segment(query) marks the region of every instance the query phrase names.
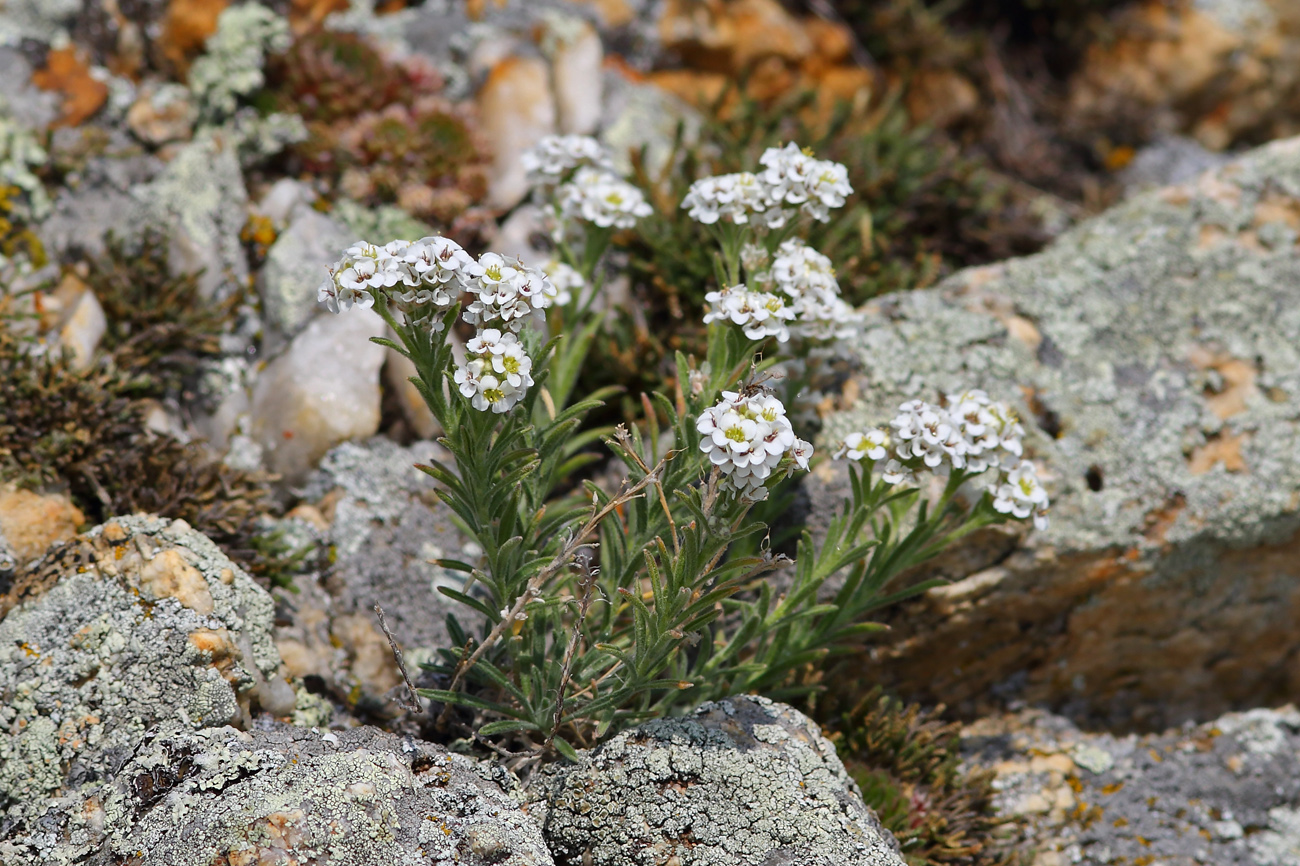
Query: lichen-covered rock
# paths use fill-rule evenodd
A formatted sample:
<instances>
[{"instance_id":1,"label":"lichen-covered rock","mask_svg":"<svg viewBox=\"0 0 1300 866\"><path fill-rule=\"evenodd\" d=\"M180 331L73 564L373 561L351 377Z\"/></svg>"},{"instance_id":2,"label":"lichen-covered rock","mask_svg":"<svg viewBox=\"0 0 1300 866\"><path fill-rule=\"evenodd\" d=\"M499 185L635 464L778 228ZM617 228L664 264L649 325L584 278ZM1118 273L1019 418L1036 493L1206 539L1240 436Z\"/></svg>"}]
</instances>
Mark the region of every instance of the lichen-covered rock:
<instances>
[{"instance_id":1,"label":"lichen-covered rock","mask_svg":"<svg viewBox=\"0 0 1300 866\"><path fill-rule=\"evenodd\" d=\"M330 217L303 203L291 209L287 226L268 250L266 261L257 278L266 321L283 335L292 336L302 329L318 309L317 288L327 275L327 269L347 246L356 240L349 229Z\"/></svg>"},{"instance_id":2,"label":"lichen-covered rock","mask_svg":"<svg viewBox=\"0 0 1300 866\"><path fill-rule=\"evenodd\" d=\"M473 562L474 554L450 520L450 512L433 498L434 482L414 467L432 458L447 460L439 445L420 441L406 448L382 437L363 443L346 443L330 451L304 488L304 497L325 507L315 511L323 540L331 545L335 561L326 580L304 575L298 592L284 592L280 603L293 612L291 625L277 628L276 641L291 671L320 675L336 694L369 702L371 710L383 709L385 694L400 682L388 643L379 628L372 606L379 603L395 636L410 662L431 658L436 649L450 645L444 619L453 609L467 629L475 627L477 616L438 593L438 586L458 588L464 584L459 575L432 562L443 557Z\"/></svg>"},{"instance_id":3,"label":"lichen-covered rock","mask_svg":"<svg viewBox=\"0 0 1300 866\"><path fill-rule=\"evenodd\" d=\"M545 814L542 825L552 852L564 862L614 866L783 866L883 866L903 863L892 838L862 801L857 787L816 725L797 711L766 699L746 696L703 705L688 717L653 721L617 736L593 751L580 753L581 763L551 767L530 784L530 795Z\"/></svg>"},{"instance_id":4,"label":"lichen-covered rock","mask_svg":"<svg viewBox=\"0 0 1300 866\"><path fill-rule=\"evenodd\" d=\"M1227 715L1203 725L1146 736L1083 733L1065 718L1034 710L980 720L963 730L963 747L970 765L995 771L995 808L1000 815L1014 819L1022 850L1035 850L1037 866L1120 863L1212 864L1216 866L1286 866L1300 860L1300 711L1288 706Z\"/></svg>"},{"instance_id":5,"label":"lichen-covered rock","mask_svg":"<svg viewBox=\"0 0 1300 866\"><path fill-rule=\"evenodd\" d=\"M131 227L156 226L168 234L170 242L170 265L176 273L203 271L199 286L205 297L226 297L244 285L247 275L247 261L239 235L247 220L247 196L238 155L239 137L223 131L206 131L179 148L158 177L131 190L137 204L134 214L125 223Z\"/></svg>"},{"instance_id":6,"label":"lichen-covered rock","mask_svg":"<svg viewBox=\"0 0 1300 866\"><path fill-rule=\"evenodd\" d=\"M218 863L328 863L352 866L488 866L550 866L551 860L539 828L520 808L515 797L519 784L509 772L426 744L363 727L329 733L277 724L249 732L223 727L192 731L171 723L141 738L111 779L71 805L75 806L49 823L41 859L33 860L0 842L0 855L6 863L166 866Z\"/></svg>"},{"instance_id":7,"label":"lichen-covered rock","mask_svg":"<svg viewBox=\"0 0 1300 866\"><path fill-rule=\"evenodd\" d=\"M36 859L16 862L48 863L49 826L67 818L68 802L87 786L111 776L130 756L145 730L168 720L193 728L243 722L253 702L285 716L293 710L293 689L276 675L280 660L271 639L272 599L205 537L182 522L135 515L109 522L51 551L21 574L0 604L0 804L0 834Z\"/></svg>"},{"instance_id":8,"label":"lichen-covered rock","mask_svg":"<svg viewBox=\"0 0 1300 866\"><path fill-rule=\"evenodd\" d=\"M1012 552L1003 544L950 576L964 579L896 612L892 630L859 673L909 694L973 713L988 696L1024 698L1111 723L1151 728L1300 696L1300 671L1290 662L1300 645L1300 604L1300 314L1295 286L1300 285L1300 138L1271 144L1189 184L1143 194L1071 230L1041 254L959 273L936 289L887 297L873 304L856 344L866 378L856 407L827 421L828 438L888 420L901 401L975 386L1018 404L1030 430L1029 450L1049 479L1053 500L1052 526Z\"/></svg>"}]
</instances>

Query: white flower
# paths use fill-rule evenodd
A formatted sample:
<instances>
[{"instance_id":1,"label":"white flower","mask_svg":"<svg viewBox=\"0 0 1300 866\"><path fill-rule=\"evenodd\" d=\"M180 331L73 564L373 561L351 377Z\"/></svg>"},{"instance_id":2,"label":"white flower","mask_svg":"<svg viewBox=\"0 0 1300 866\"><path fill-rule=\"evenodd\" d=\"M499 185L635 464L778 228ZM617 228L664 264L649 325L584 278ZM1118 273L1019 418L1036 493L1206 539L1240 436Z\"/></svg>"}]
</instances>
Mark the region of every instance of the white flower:
<instances>
[{"instance_id":1,"label":"white flower","mask_svg":"<svg viewBox=\"0 0 1300 866\"><path fill-rule=\"evenodd\" d=\"M806 469L813 450L810 444L796 438L782 403L774 395L761 391L744 394L729 391L722 393L720 402L703 411L697 421L697 429L702 435L700 449L728 479L732 486L748 499L760 499L765 496L764 483L788 453L798 467Z\"/></svg>"},{"instance_id":2,"label":"white flower","mask_svg":"<svg viewBox=\"0 0 1300 866\"><path fill-rule=\"evenodd\" d=\"M467 353L475 359L485 361L490 372L511 388L519 390L520 394L534 383L530 374L532 362L518 338L515 334L490 328L481 331L466 344Z\"/></svg>"},{"instance_id":3,"label":"white flower","mask_svg":"<svg viewBox=\"0 0 1300 866\"><path fill-rule=\"evenodd\" d=\"M582 292L587 286L586 280L578 270L556 259L552 259L541 269L546 273L556 290L554 304L561 306L569 304L576 297L581 298Z\"/></svg>"},{"instance_id":4,"label":"white flower","mask_svg":"<svg viewBox=\"0 0 1300 866\"><path fill-rule=\"evenodd\" d=\"M790 453L796 464L801 469L806 471L809 467L809 463L814 451L812 444L803 439L796 439L794 444L791 449Z\"/></svg>"},{"instance_id":5,"label":"white flower","mask_svg":"<svg viewBox=\"0 0 1300 866\"><path fill-rule=\"evenodd\" d=\"M536 269L525 267L518 259L488 252L467 270L470 276L466 287L475 299L464 309L463 318L467 323L478 325L499 320L512 331L518 331L530 318L536 320L542 317L542 311L553 303L557 295L555 287L544 273Z\"/></svg>"},{"instance_id":6,"label":"white flower","mask_svg":"<svg viewBox=\"0 0 1300 866\"><path fill-rule=\"evenodd\" d=\"M598 168L580 167L574 174L573 178L557 190L556 201L563 219L580 219L601 228L614 228L627 229L635 226L637 219L648 216L653 212L640 189L607 171Z\"/></svg>"},{"instance_id":7,"label":"white flower","mask_svg":"<svg viewBox=\"0 0 1300 866\"><path fill-rule=\"evenodd\" d=\"M1023 452L1021 439L1025 433L1013 410L1004 403L992 401L983 390L971 389L960 393L948 395L949 413L964 441L968 470L976 472L1001 465L1003 450L1018 458Z\"/></svg>"},{"instance_id":8,"label":"white flower","mask_svg":"<svg viewBox=\"0 0 1300 866\"><path fill-rule=\"evenodd\" d=\"M891 484L901 484L916 485L916 477L913 471L895 459L891 458L882 469L882 479Z\"/></svg>"},{"instance_id":9,"label":"white flower","mask_svg":"<svg viewBox=\"0 0 1300 866\"><path fill-rule=\"evenodd\" d=\"M722 220L741 225L748 224L752 218L773 228L783 225L786 219L778 204L772 200L768 187L757 175L747 172L710 177L695 181L684 198L681 207L687 209L690 217L708 226Z\"/></svg>"},{"instance_id":10,"label":"white flower","mask_svg":"<svg viewBox=\"0 0 1300 866\"><path fill-rule=\"evenodd\" d=\"M1035 526L1044 530L1047 525L1046 513L1049 503L1048 495L1039 482L1035 465L1031 462L1025 461L1020 463L1006 475L1005 481L997 487L993 501L993 508L1001 513L1010 514L1019 519L1025 519L1033 515Z\"/></svg>"},{"instance_id":11,"label":"white flower","mask_svg":"<svg viewBox=\"0 0 1300 866\"><path fill-rule=\"evenodd\" d=\"M392 287L405 280L406 270L390 248L397 249L403 242L397 241L380 248L367 242L358 242L347 249L340 260L329 269L329 275L318 289L318 301L324 303L331 312L340 312L351 308L354 304L366 309L374 305L374 291Z\"/></svg>"},{"instance_id":12,"label":"white flower","mask_svg":"<svg viewBox=\"0 0 1300 866\"><path fill-rule=\"evenodd\" d=\"M583 166L594 166L608 171L612 169L608 153L598 141L588 136L569 135L565 136L546 136L521 156L521 162L527 174L528 183L535 186L552 186L560 183L570 170Z\"/></svg>"},{"instance_id":13,"label":"white flower","mask_svg":"<svg viewBox=\"0 0 1300 866\"><path fill-rule=\"evenodd\" d=\"M790 334L788 324L796 318L797 313L793 305L788 304L781 296L766 292L749 291L743 284L707 293L705 298L710 306L703 320L706 325L716 321L729 321L741 326L748 339L759 340L773 335L780 342L787 342Z\"/></svg>"},{"instance_id":14,"label":"white flower","mask_svg":"<svg viewBox=\"0 0 1300 866\"><path fill-rule=\"evenodd\" d=\"M490 410L498 414L507 412L523 398L525 391L523 387L514 387L502 376L497 375L485 358L475 358L458 367L453 377L460 393L470 401L473 408L482 411Z\"/></svg>"},{"instance_id":15,"label":"white flower","mask_svg":"<svg viewBox=\"0 0 1300 866\"><path fill-rule=\"evenodd\" d=\"M832 262L828 257L808 246L800 239L792 238L779 245L771 271L771 277L777 288L797 299L813 295L823 296L828 299L838 297L840 292Z\"/></svg>"},{"instance_id":16,"label":"white flower","mask_svg":"<svg viewBox=\"0 0 1300 866\"><path fill-rule=\"evenodd\" d=\"M840 449L835 457L847 456L849 460L860 461L865 457L872 461L878 461L886 457L888 448L891 440L887 432L877 429L864 432L855 432L846 436Z\"/></svg>"},{"instance_id":17,"label":"white flower","mask_svg":"<svg viewBox=\"0 0 1300 866\"><path fill-rule=\"evenodd\" d=\"M816 219L824 222L829 220L829 209L842 207L848 195L852 193L846 167L833 161L818 160L792 142L781 148L769 148L759 160L763 167L762 178L770 190L772 202L799 206L802 211Z\"/></svg>"}]
</instances>

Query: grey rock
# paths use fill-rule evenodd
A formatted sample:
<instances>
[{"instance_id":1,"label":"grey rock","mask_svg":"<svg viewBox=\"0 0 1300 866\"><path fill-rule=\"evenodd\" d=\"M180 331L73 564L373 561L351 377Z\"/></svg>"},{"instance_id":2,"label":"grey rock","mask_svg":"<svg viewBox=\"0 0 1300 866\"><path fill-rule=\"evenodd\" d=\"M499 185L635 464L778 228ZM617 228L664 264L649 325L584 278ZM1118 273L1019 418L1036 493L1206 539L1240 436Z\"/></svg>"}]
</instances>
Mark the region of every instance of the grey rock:
<instances>
[{"instance_id":1,"label":"grey rock","mask_svg":"<svg viewBox=\"0 0 1300 866\"><path fill-rule=\"evenodd\" d=\"M1300 644L1292 613L1300 603L1300 418L1300 307L1294 302L1300 278L1300 138L1266 146L1194 182L1140 195L1071 230L1038 255L959 273L936 289L889 296L873 304L856 345L865 376L860 403L827 423L827 439L887 421L901 401L977 386L1016 405L1030 430L1027 449L1046 475L1053 500L1051 529L1024 540L1013 553L996 545L953 577L964 578L895 613L891 631L860 674L972 714L992 698L1021 697L1106 723L1150 729L1300 696L1300 682L1290 661Z\"/></svg>"},{"instance_id":2,"label":"grey rock","mask_svg":"<svg viewBox=\"0 0 1300 866\"><path fill-rule=\"evenodd\" d=\"M127 760L144 731L168 720L188 729L244 722L254 702L287 715L294 707L293 689L276 675L280 660L271 638L272 598L223 555L211 541L182 522L137 516L120 518L58 547L19 574L9 595L0 601L0 792L0 835L37 857L27 862L49 863L45 825L58 822L86 786L110 777Z\"/></svg>"},{"instance_id":3,"label":"grey rock","mask_svg":"<svg viewBox=\"0 0 1300 866\"><path fill-rule=\"evenodd\" d=\"M1120 174L1120 182L1128 193L1145 191L1152 188L1188 182L1206 171L1220 167L1232 160L1230 156L1208 150L1193 139L1180 136L1166 136L1141 149Z\"/></svg>"},{"instance_id":4,"label":"grey rock","mask_svg":"<svg viewBox=\"0 0 1300 866\"><path fill-rule=\"evenodd\" d=\"M598 866L651 866L671 862L687 866L772 866L783 864L861 866L903 863L894 840L881 826L818 727L798 711L763 698L745 696L703 705L688 717L653 721L580 755L581 763L549 767L529 784L530 794L547 813L542 823L551 852L563 862L588 863Z\"/></svg>"},{"instance_id":5,"label":"grey rock","mask_svg":"<svg viewBox=\"0 0 1300 866\"><path fill-rule=\"evenodd\" d=\"M335 505L329 535L337 559L329 587L338 611L370 613L373 604L381 604L399 643L408 648L436 648L450 645L444 619L454 609L468 631L478 622L437 591L439 587L461 588L463 576L429 562L443 557L473 562L479 554L454 526L449 509L434 498L435 482L414 467L435 458L445 463L450 459L441 445L422 441L404 447L382 437L363 443L344 443L327 454L305 489L306 499L317 500L336 490L341 494Z\"/></svg>"},{"instance_id":6,"label":"grey rock","mask_svg":"<svg viewBox=\"0 0 1300 866\"><path fill-rule=\"evenodd\" d=\"M33 67L22 53L15 47L0 46L0 80L5 82L4 98L0 102L7 113L20 123L32 129L43 129L59 117L60 111L59 95L55 92L39 90L31 81Z\"/></svg>"},{"instance_id":7,"label":"grey rock","mask_svg":"<svg viewBox=\"0 0 1300 866\"><path fill-rule=\"evenodd\" d=\"M287 226L268 251L265 263L257 278L266 322L284 336L291 337L302 329L319 308L316 289L327 274L327 269L354 239L349 229L330 217L304 205L299 205L292 210Z\"/></svg>"},{"instance_id":8,"label":"grey rock","mask_svg":"<svg viewBox=\"0 0 1300 866\"><path fill-rule=\"evenodd\" d=\"M131 191L149 184L164 168L162 161L135 148L89 158L83 169L67 181L54 198L50 215L36 228L47 250L56 257L78 254L97 256L105 251L105 236L111 231L125 239L137 228L122 216L135 212L139 206ZM56 130L56 144L60 133L66 131Z\"/></svg>"},{"instance_id":9,"label":"grey rock","mask_svg":"<svg viewBox=\"0 0 1300 866\"><path fill-rule=\"evenodd\" d=\"M327 862L363 866L434 864L438 866L549 866L553 863L537 825L518 807L518 781L507 771L422 743L363 727L331 732L274 724L247 732L228 727L191 731L169 724L141 738L115 776L50 825L41 861L19 856L5 863L77 863L100 866L127 861L147 866L188 866L195 863Z\"/></svg>"},{"instance_id":10,"label":"grey rock","mask_svg":"<svg viewBox=\"0 0 1300 866\"><path fill-rule=\"evenodd\" d=\"M1066 719L1036 710L983 720L968 727L962 738L968 766L991 768L996 774L994 807L1003 817L1014 818L1022 849L1036 849L1043 858L1088 865L1121 862L1155 862L1225 866L1278 866L1300 862L1300 711L1287 706L1227 715L1206 724L1146 736L1084 733ZM1110 755L1110 766L1100 772L1071 769L1069 759L1090 752Z\"/></svg>"},{"instance_id":11,"label":"grey rock","mask_svg":"<svg viewBox=\"0 0 1300 866\"><path fill-rule=\"evenodd\" d=\"M170 265L175 272L203 271L199 287L205 297L227 298L246 283L247 263L239 235L247 220L247 197L237 150L238 141L218 130L204 132L179 149L157 178L131 190L137 204L129 225L154 225L167 231L170 239Z\"/></svg>"},{"instance_id":12,"label":"grey rock","mask_svg":"<svg viewBox=\"0 0 1300 866\"><path fill-rule=\"evenodd\" d=\"M622 72L611 69L604 73L605 104L600 138L610 151L614 166L625 175L632 170L631 155L644 147L646 168L652 177L664 171L671 156L678 126L682 125L684 140L688 145L698 140L702 119L698 112L674 96L651 84L632 81Z\"/></svg>"}]
</instances>

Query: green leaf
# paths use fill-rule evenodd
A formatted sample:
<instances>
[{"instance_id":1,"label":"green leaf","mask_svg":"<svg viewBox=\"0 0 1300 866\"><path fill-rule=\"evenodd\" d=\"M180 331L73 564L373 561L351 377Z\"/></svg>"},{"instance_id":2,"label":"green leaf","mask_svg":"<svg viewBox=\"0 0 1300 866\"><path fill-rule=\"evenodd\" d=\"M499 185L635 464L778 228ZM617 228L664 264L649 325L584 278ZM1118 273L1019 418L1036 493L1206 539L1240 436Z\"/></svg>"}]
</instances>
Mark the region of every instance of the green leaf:
<instances>
[{"instance_id":1,"label":"green leaf","mask_svg":"<svg viewBox=\"0 0 1300 866\"><path fill-rule=\"evenodd\" d=\"M501 734L523 731L540 731L539 726L532 722L513 719L506 719L487 723L478 729L478 734L483 737L495 736Z\"/></svg>"},{"instance_id":2,"label":"green leaf","mask_svg":"<svg viewBox=\"0 0 1300 866\"><path fill-rule=\"evenodd\" d=\"M570 762L577 764L581 762L579 755L573 746L561 737L556 737L552 742L552 744L560 755Z\"/></svg>"}]
</instances>

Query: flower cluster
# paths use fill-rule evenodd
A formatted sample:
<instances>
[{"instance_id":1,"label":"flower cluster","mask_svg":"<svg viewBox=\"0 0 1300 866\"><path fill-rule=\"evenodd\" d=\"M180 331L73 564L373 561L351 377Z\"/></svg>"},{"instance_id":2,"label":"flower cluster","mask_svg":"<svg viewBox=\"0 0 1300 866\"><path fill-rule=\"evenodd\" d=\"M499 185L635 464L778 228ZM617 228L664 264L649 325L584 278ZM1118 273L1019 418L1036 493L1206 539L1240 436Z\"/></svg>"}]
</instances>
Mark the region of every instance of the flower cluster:
<instances>
[{"instance_id":1,"label":"flower cluster","mask_svg":"<svg viewBox=\"0 0 1300 866\"><path fill-rule=\"evenodd\" d=\"M640 189L607 171L590 167L581 167L574 174L572 180L560 187L556 194L556 202L563 219L580 219L601 228L629 229L635 226L637 219L650 215L652 210Z\"/></svg>"},{"instance_id":2,"label":"flower cluster","mask_svg":"<svg viewBox=\"0 0 1300 866\"><path fill-rule=\"evenodd\" d=\"M796 437L783 405L776 397L762 389L752 389L745 392L724 391L718 403L702 412L697 422L697 429L702 435L700 448L742 496L755 501L766 497L764 484L787 454L799 469L807 469L813 446Z\"/></svg>"},{"instance_id":3,"label":"flower cluster","mask_svg":"<svg viewBox=\"0 0 1300 866\"><path fill-rule=\"evenodd\" d=\"M780 342L787 342L790 336L789 323L795 319L797 314L795 306L787 303L781 296L767 292L750 290L742 284L707 293L705 299L710 306L704 317L704 324L710 324L715 321L729 321L742 327L746 337L753 340L760 340L772 335Z\"/></svg>"},{"instance_id":4,"label":"flower cluster","mask_svg":"<svg viewBox=\"0 0 1300 866\"><path fill-rule=\"evenodd\" d=\"M545 309L556 302L558 291L546 274L537 269L524 266L517 258L489 252L480 257L466 288L474 297L462 315L465 321L479 326L500 320L508 330L517 332L530 320L540 322L543 318Z\"/></svg>"},{"instance_id":5,"label":"flower cluster","mask_svg":"<svg viewBox=\"0 0 1300 866\"><path fill-rule=\"evenodd\" d=\"M743 172L704 178L693 183L682 204L692 218L708 226L723 220L739 225L754 223L773 229L782 228L798 210L822 222L829 221L829 209L841 207L852 190L844 165L831 161L817 159L791 142L783 148L768 148L759 160L764 169L757 173Z\"/></svg>"},{"instance_id":6,"label":"flower cluster","mask_svg":"<svg viewBox=\"0 0 1300 866\"><path fill-rule=\"evenodd\" d=\"M881 476L890 483L916 483L916 472L925 469L944 476L954 469L974 476L990 469L998 470L997 480L990 486L995 510L1023 519L1032 516L1036 527L1046 529L1049 499L1038 478L1033 462L1022 461L1024 429L1008 405L991 400L983 390L974 389L947 396L946 407L915 399L901 405L888 430L869 430L848 435L836 455L858 461L865 458L873 462L886 460Z\"/></svg>"},{"instance_id":7,"label":"flower cluster","mask_svg":"<svg viewBox=\"0 0 1300 866\"><path fill-rule=\"evenodd\" d=\"M466 344L467 356L466 362L456 370L453 378L461 394L469 400L474 408L481 411L489 410L499 414L508 411L521 400L533 382L531 375L532 363L515 333L489 328L481 331Z\"/></svg>"},{"instance_id":8,"label":"flower cluster","mask_svg":"<svg viewBox=\"0 0 1300 866\"><path fill-rule=\"evenodd\" d=\"M803 212L822 222L829 221L829 209L842 207L852 191L845 165L831 161L815 159L809 151L801 150L795 143L789 143L783 148L768 148L759 160L765 169L761 175L773 202L798 206Z\"/></svg>"},{"instance_id":9,"label":"flower cluster","mask_svg":"<svg viewBox=\"0 0 1300 866\"><path fill-rule=\"evenodd\" d=\"M774 335L783 343L792 335L814 342L828 342L849 337L862 318L839 296L839 288L830 259L795 237L780 244L774 262L764 248L756 244L745 244L740 251L741 261L757 291L740 286L709 293L705 299L711 306L703 321L728 320L747 326L746 335L755 340ZM754 319L748 310L764 307L772 314ZM780 297L777 291L789 297L788 302Z\"/></svg>"},{"instance_id":10,"label":"flower cluster","mask_svg":"<svg viewBox=\"0 0 1300 866\"><path fill-rule=\"evenodd\" d=\"M462 315L466 322L480 327L476 336L467 344L468 360L454 374L458 390L480 411L506 412L520 401L532 383L532 362L516 334L527 322L540 320L545 309L560 300L560 293L544 272L523 265L518 259L489 252L476 260L454 241L433 235L413 242L399 240L380 246L360 241L347 249L318 289L318 299L333 312L374 306L376 296L382 293L388 306L401 312L411 322L426 320L435 332L444 327L442 314L449 310L467 293L471 298Z\"/></svg>"},{"instance_id":11,"label":"flower cluster","mask_svg":"<svg viewBox=\"0 0 1300 866\"><path fill-rule=\"evenodd\" d=\"M607 152L599 142L589 136L577 135L557 136L545 136L532 148L520 157L530 185L537 187L552 187L561 183L569 172L576 168L590 166L607 173L612 173L613 169Z\"/></svg>"},{"instance_id":12,"label":"flower cluster","mask_svg":"<svg viewBox=\"0 0 1300 866\"><path fill-rule=\"evenodd\" d=\"M558 259L551 259L542 269L548 276L557 292L553 302L559 306L565 306L572 302L575 297L580 298L587 285L587 281L578 270L563 262Z\"/></svg>"},{"instance_id":13,"label":"flower cluster","mask_svg":"<svg viewBox=\"0 0 1300 866\"><path fill-rule=\"evenodd\" d=\"M557 230L562 236L564 224L579 220L601 228L630 229L637 220L650 215L652 210L642 191L617 175L606 150L598 141L588 135L547 136L522 156L529 183L553 204L561 225Z\"/></svg>"}]
</instances>

